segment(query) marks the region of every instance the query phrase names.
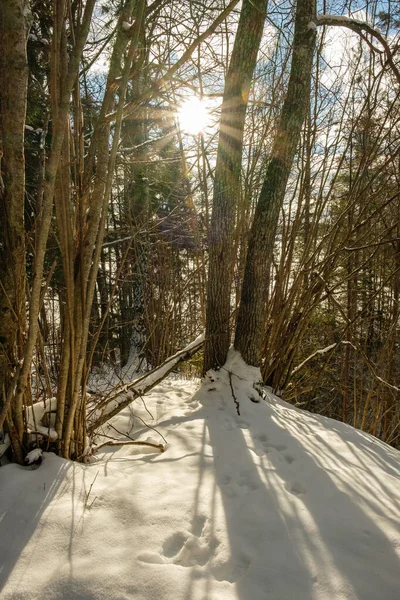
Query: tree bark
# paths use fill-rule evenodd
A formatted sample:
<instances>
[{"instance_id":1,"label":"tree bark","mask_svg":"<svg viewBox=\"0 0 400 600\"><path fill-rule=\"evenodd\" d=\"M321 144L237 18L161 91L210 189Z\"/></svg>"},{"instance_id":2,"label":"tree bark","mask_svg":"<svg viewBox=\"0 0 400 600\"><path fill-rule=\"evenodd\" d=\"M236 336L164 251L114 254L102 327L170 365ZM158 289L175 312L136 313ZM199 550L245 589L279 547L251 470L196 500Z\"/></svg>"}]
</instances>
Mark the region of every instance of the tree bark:
<instances>
[{"instance_id":1,"label":"tree bark","mask_svg":"<svg viewBox=\"0 0 400 600\"><path fill-rule=\"evenodd\" d=\"M206 321L206 341L204 363L204 372L211 368L222 366L225 362L230 343L230 305L231 287L234 258L234 236L236 209L241 187L241 169L245 116L252 76L255 67L263 30L267 4L266 0L243 1L237 32L226 78L222 108L216 168L215 173L213 207L209 240L209 268L207 292Z\"/></svg>"},{"instance_id":2,"label":"tree bark","mask_svg":"<svg viewBox=\"0 0 400 600\"><path fill-rule=\"evenodd\" d=\"M38 319L42 302L41 298L45 256L53 209L53 203L56 178L62 150L66 128L66 120L69 113L71 93L78 75L82 51L89 31L95 0L87 0L80 25L76 32L74 45L69 58L68 73L64 80L60 95L57 118L53 119L53 128L51 148L45 171L43 182L43 198L39 216L37 220L37 234L35 242L35 254L33 266L33 277L29 308L29 326L23 353L23 364L16 383L16 388L14 401L17 406L22 405L22 399L26 389L31 369L31 365L37 337L39 325ZM67 4L62 0L57 3L54 25L58 22L58 15L64 15L61 20L64 26ZM51 69L58 68L53 56L51 63Z\"/></svg>"},{"instance_id":3,"label":"tree bark","mask_svg":"<svg viewBox=\"0 0 400 600\"><path fill-rule=\"evenodd\" d=\"M313 19L315 12L315 0L297 0L292 60L288 88L277 130L265 178L257 205L251 230L234 345L249 365L260 366L260 354L264 332L266 302L269 276L280 209L284 199L287 184L309 101L311 77L316 35Z\"/></svg>"},{"instance_id":4,"label":"tree bark","mask_svg":"<svg viewBox=\"0 0 400 600\"><path fill-rule=\"evenodd\" d=\"M0 395L11 383L11 375L20 358L21 346L26 323L25 306L25 288L26 284L25 261L24 199L25 189L24 131L26 114L28 71L26 46L31 16L28 0L10 0L0 4L0 94L1 102L0 125L0 161L3 183L0 174ZM22 440L23 426L22 411L12 403L13 419L18 440Z\"/></svg>"}]
</instances>

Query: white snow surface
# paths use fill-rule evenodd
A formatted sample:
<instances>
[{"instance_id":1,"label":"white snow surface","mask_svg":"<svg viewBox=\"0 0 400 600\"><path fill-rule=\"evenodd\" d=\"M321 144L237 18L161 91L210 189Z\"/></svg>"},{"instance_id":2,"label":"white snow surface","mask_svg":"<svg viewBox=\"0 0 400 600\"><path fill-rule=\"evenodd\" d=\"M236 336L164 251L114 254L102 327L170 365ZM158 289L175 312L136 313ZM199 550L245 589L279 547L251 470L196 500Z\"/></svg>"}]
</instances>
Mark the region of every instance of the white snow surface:
<instances>
[{"instance_id":1,"label":"white snow surface","mask_svg":"<svg viewBox=\"0 0 400 600\"><path fill-rule=\"evenodd\" d=\"M29 452L25 458L25 460L28 464L29 465L39 460L43 455L43 451L39 448L35 448Z\"/></svg>"},{"instance_id":2,"label":"white snow surface","mask_svg":"<svg viewBox=\"0 0 400 600\"><path fill-rule=\"evenodd\" d=\"M5 600L65 599L82 600L400 600L400 453L370 436L338 422L297 410L266 391L259 403L253 383L259 380L259 371L246 367L238 354L231 352L226 368L217 373L210 372L201 386L195 382L170 377L155 388L145 401L153 422L139 399L112 420L112 427L137 439L151 438L160 442L156 432L145 428L138 416L157 428L168 440L166 453L153 452L149 447L129 446L101 449L92 464L72 463L47 453L37 471L11 464L0 468L0 597ZM240 417L233 399L231 385L239 403ZM103 433L117 435L111 426Z\"/></svg>"}]
</instances>

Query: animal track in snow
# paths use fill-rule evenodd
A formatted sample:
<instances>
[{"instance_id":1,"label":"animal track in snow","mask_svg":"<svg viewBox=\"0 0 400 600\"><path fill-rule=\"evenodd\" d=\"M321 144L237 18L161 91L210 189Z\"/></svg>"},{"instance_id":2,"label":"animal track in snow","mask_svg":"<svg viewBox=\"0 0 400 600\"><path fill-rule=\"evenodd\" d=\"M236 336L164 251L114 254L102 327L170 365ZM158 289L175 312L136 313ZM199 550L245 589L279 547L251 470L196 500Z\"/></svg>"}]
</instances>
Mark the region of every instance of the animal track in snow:
<instances>
[{"instance_id":1,"label":"animal track in snow","mask_svg":"<svg viewBox=\"0 0 400 600\"><path fill-rule=\"evenodd\" d=\"M237 428L237 425L235 421L231 418L225 418L222 424L222 426L225 430L230 431L231 431Z\"/></svg>"},{"instance_id":2,"label":"animal track in snow","mask_svg":"<svg viewBox=\"0 0 400 600\"><path fill-rule=\"evenodd\" d=\"M189 567L197 565L204 566L210 560L219 544L219 541L212 535L207 535L205 531L207 523L206 516L199 515L194 518L192 529L193 533L182 531L176 532L167 538L163 544L162 549L162 553L148 552L141 553L138 557L139 560L152 564L160 564L171 563L185 567Z\"/></svg>"},{"instance_id":3,"label":"animal track in snow","mask_svg":"<svg viewBox=\"0 0 400 600\"><path fill-rule=\"evenodd\" d=\"M249 450L256 454L258 456L263 456L265 453L264 449L262 448L257 447L253 448L249 447Z\"/></svg>"},{"instance_id":4,"label":"animal track in snow","mask_svg":"<svg viewBox=\"0 0 400 600\"><path fill-rule=\"evenodd\" d=\"M306 489L301 483L297 482L293 482L291 483L286 483L285 486L286 490L291 493L297 496L300 496L306 493Z\"/></svg>"},{"instance_id":5,"label":"animal track in snow","mask_svg":"<svg viewBox=\"0 0 400 600\"><path fill-rule=\"evenodd\" d=\"M201 515L197 515L194 519L193 521L192 528L192 532L194 536L200 537L203 533L204 528L207 520L205 516Z\"/></svg>"},{"instance_id":6,"label":"animal track in snow","mask_svg":"<svg viewBox=\"0 0 400 600\"><path fill-rule=\"evenodd\" d=\"M285 460L288 464L292 464L295 460L295 459L292 455L288 454L284 454L283 456Z\"/></svg>"},{"instance_id":7,"label":"animal track in snow","mask_svg":"<svg viewBox=\"0 0 400 600\"><path fill-rule=\"evenodd\" d=\"M232 558L226 562L221 564L217 564L211 567L211 571L213 575L217 581L227 581L231 583L235 583L237 581L247 573L251 565L251 561L248 557L243 555L239 555L239 556Z\"/></svg>"},{"instance_id":8,"label":"animal track in snow","mask_svg":"<svg viewBox=\"0 0 400 600\"><path fill-rule=\"evenodd\" d=\"M259 488L259 483L257 479L257 476L252 473L248 471L243 471L245 472L240 473L239 478L237 484L243 491L247 492L254 491Z\"/></svg>"},{"instance_id":9,"label":"animal track in snow","mask_svg":"<svg viewBox=\"0 0 400 600\"><path fill-rule=\"evenodd\" d=\"M275 444L277 445L272 445L272 446L275 450L279 452L283 451L287 449L287 446L283 444Z\"/></svg>"},{"instance_id":10,"label":"animal track in snow","mask_svg":"<svg viewBox=\"0 0 400 600\"><path fill-rule=\"evenodd\" d=\"M254 451L257 455L268 454L273 451L281 452L287 449L287 446L283 444L277 444L270 442L268 437L264 434L260 434L255 438L256 442L256 447ZM286 457L285 458L289 464L295 459L290 460L290 456L288 461ZM262 447L263 451L261 451L260 446Z\"/></svg>"},{"instance_id":11,"label":"animal track in snow","mask_svg":"<svg viewBox=\"0 0 400 600\"><path fill-rule=\"evenodd\" d=\"M165 541L163 545L163 553L164 557L168 558L172 558L177 555L180 550L181 550L187 539L187 536L182 532L176 532Z\"/></svg>"},{"instance_id":12,"label":"animal track in snow","mask_svg":"<svg viewBox=\"0 0 400 600\"><path fill-rule=\"evenodd\" d=\"M222 491L226 496L234 498L238 496L242 496L255 491L260 487L260 483L256 474L251 471L242 471L238 476L237 481L232 481L231 476L223 476L218 483L222 487Z\"/></svg>"},{"instance_id":13,"label":"animal track in snow","mask_svg":"<svg viewBox=\"0 0 400 600\"><path fill-rule=\"evenodd\" d=\"M227 475L223 475L223 476L219 478L217 482L220 487L226 486L230 484L232 480L231 476Z\"/></svg>"},{"instance_id":14,"label":"animal track in snow","mask_svg":"<svg viewBox=\"0 0 400 600\"><path fill-rule=\"evenodd\" d=\"M226 418L225 418L222 424L222 428L227 429L225 430L231 431L239 428L240 429L246 429L249 427L249 423L246 421L242 419L236 420L234 418L228 417Z\"/></svg>"}]
</instances>

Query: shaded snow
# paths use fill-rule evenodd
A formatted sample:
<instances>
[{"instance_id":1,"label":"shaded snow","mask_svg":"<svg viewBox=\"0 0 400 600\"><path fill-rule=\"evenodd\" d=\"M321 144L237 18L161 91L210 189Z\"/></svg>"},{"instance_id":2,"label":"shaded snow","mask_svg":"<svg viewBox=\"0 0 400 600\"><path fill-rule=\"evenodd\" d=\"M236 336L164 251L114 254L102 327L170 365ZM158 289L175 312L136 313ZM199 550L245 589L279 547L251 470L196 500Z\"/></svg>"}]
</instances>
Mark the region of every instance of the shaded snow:
<instances>
[{"instance_id":1,"label":"shaded snow","mask_svg":"<svg viewBox=\"0 0 400 600\"><path fill-rule=\"evenodd\" d=\"M58 436L54 427L55 425L55 413L57 406L57 401L56 396L45 401L38 402L30 406L26 410L26 416L28 432L37 432L54 440L56 440ZM45 426L42 422L43 417L47 414L50 414L53 413L50 422L50 426Z\"/></svg>"},{"instance_id":2,"label":"shaded snow","mask_svg":"<svg viewBox=\"0 0 400 600\"><path fill-rule=\"evenodd\" d=\"M105 448L91 465L73 464L48 453L37 471L13 465L0 468L0 583L2 600L62 599L101 600L111 599L160 600L400 600L400 454L381 442L344 424L297 410L265 391L263 401L254 403L258 395L253 386L259 379L258 370L246 367L237 354L231 353L226 369L209 375L194 396L194 383L170 378L154 389L145 404L155 417L154 422L137 400L112 421L113 427L138 439L161 441L155 432L146 431L138 416L151 423L168 439L168 450L161 454L144 447ZM231 392L231 384L240 406L239 417ZM115 430L107 428L106 435L116 435Z\"/></svg>"}]
</instances>

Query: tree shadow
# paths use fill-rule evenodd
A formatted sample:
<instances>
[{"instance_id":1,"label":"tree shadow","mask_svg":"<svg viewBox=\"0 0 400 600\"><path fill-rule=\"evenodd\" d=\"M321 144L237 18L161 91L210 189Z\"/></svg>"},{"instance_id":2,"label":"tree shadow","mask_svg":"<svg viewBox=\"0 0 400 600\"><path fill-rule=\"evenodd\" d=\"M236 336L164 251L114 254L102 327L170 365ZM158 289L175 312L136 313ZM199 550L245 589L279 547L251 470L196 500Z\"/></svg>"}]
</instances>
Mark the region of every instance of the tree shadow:
<instances>
[{"instance_id":1,"label":"tree shadow","mask_svg":"<svg viewBox=\"0 0 400 600\"><path fill-rule=\"evenodd\" d=\"M202 401L214 459L215 477L222 502L230 548L230 558L224 562L210 561L204 599L213 600L211 578L234 586L235 597L245 600L264 597L308 600L312 598L328 597L340 600L356 599L363 600L398 600L400 596L400 560L388 535L400 527L398 504L384 482L396 472L395 464L384 465L384 449L368 449L365 436L360 436L361 447L357 452L358 432L350 427L348 440L339 423L337 432L329 422L326 427L316 420L320 432L313 429L306 416L294 408L280 404L252 404L247 397L240 399L242 416L235 415L233 406L225 406L223 396L216 393L207 399L200 389L198 396ZM266 433L254 430L249 424L257 423L259 417L260 426L267 421ZM366 476L376 467L382 470L382 476L374 470L374 477ZM220 412L211 407L211 402L220 403ZM193 579L197 586L198 573L194 572ZM190 587L186 598L193 598Z\"/></svg>"},{"instance_id":2,"label":"tree shadow","mask_svg":"<svg viewBox=\"0 0 400 600\"><path fill-rule=\"evenodd\" d=\"M47 508L58 493L67 475L73 467L73 463L61 460L53 454L46 454L41 468L34 470L14 464L8 465L0 469L0 538L2 542L0 546L0 592L2 591L20 556L37 528L39 521L42 520L42 528L45 523L43 516Z\"/></svg>"}]
</instances>

